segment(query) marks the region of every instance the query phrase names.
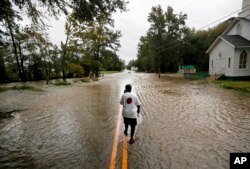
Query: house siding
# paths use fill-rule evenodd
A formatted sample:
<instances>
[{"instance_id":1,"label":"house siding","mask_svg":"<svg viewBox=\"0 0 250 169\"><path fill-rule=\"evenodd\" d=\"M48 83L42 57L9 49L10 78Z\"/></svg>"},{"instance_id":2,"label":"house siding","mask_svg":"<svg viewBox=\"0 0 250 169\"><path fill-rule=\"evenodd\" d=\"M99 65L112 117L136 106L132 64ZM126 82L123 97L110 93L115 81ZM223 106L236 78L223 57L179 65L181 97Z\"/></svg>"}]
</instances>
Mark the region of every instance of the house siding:
<instances>
[{"instance_id":1,"label":"house siding","mask_svg":"<svg viewBox=\"0 0 250 169\"><path fill-rule=\"evenodd\" d=\"M243 28L243 37L247 39L248 40L250 40L250 23L246 23L245 21L245 24Z\"/></svg>"},{"instance_id":2,"label":"house siding","mask_svg":"<svg viewBox=\"0 0 250 169\"><path fill-rule=\"evenodd\" d=\"M234 47L222 40L219 41L219 42L210 53L209 62L209 73L210 75L218 73L219 74L223 74L227 76L232 76L233 74L233 65L235 61L234 60ZM229 68L228 66L228 59L231 58L231 64ZM212 59L213 61L213 68L212 65Z\"/></svg>"},{"instance_id":3,"label":"house siding","mask_svg":"<svg viewBox=\"0 0 250 169\"><path fill-rule=\"evenodd\" d=\"M236 30L239 23L238 23L236 24L235 24L227 34L228 35L236 35Z\"/></svg>"},{"instance_id":4,"label":"house siding","mask_svg":"<svg viewBox=\"0 0 250 169\"><path fill-rule=\"evenodd\" d=\"M237 28L240 23L241 26L241 34L240 36L244 37L246 39L250 40L250 23L242 20L239 20L241 21L237 21L239 22L235 24L227 34L230 35L237 35Z\"/></svg>"},{"instance_id":5,"label":"house siding","mask_svg":"<svg viewBox=\"0 0 250 169\"><path fill-rule=\"evenodd\" d=\"M245 49L236 49L235 51L234 68L232 76L237 77L246 76L250 76L250 50L249 48L244 50L247 52L247 60L246 69L239 69L239 64L240 56L241 52Z\"/></svg>"}]
</instances>

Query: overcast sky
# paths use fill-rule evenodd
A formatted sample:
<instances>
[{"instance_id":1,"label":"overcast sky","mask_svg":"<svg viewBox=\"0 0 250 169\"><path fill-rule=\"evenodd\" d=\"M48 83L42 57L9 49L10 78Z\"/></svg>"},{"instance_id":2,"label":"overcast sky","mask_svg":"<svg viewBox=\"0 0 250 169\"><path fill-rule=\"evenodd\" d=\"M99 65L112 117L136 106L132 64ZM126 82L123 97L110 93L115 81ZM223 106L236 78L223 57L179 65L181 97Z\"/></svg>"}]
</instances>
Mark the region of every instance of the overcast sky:
<instances>
[{"instance_id":1,"label":"overcast sky","mask_svg":"<svg viewBox=\"0 0 250 169\"><path fill-rule=\"evenodd\" d=\"M130 59L136 59L137 51L137 45L141 36L144 36L149 28L149 24L147 20L149 14L153 6L161 5L162 9L166 12L167 7L170 6L174 9L174 13L178 14L181 12L187 14L188 18L186 22L186 25L191 28L200 29L202 28L207 29L208 27L204 28L206 26L242 8L242 0L129 0L127 7L129 11L121 13L119 12L114 15L115 25L115 29L122 31L122 36L120 40L121 44L121 49L117 52L121 59L125 60L127 64ZM65 41L64 28L64 19L54 22L53 26L50 32L52 42L59 44L61 40ZM238 12L220 21L221 22L232 16L237 16ZM211 25L211 27L215 25Z\"/></svg>"}]
</instances>

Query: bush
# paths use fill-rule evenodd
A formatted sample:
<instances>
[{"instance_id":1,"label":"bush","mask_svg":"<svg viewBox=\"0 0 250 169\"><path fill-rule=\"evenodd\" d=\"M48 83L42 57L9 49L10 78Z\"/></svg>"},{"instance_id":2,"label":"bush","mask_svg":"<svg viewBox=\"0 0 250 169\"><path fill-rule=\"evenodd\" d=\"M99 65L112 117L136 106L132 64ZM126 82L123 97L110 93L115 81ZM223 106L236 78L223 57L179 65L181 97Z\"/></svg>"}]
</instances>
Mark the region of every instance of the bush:
<instances>
[{"instance_id":1,"label":"bush","mask_svg":"<svg viewBox=\"0 0 250 169\"><path fill-rule=\"evenodd\" d=\"M8 90L8 88L4 87L0 87L0 92L3 92Z\"/></svg>"},{"instance_id":2,"label":"bush","mask_svg":"<svg viewBox=\"0 0 250 169\"><path fill-rule=\"evenodd\" d=\"M83 77L84 71L83 67L82 66L77 64L72 63L68 65L68 75L66 76L71 77Z\"/></svg>"},{"instance_id":3,"label":"bush","mask_svg":"<svg viewBox=\"0 0 250 169\"><path fill-rule=\"evenodd\" d=\"M41 92L44 90L37 88L36 88L32 86L26 85L22 85L24 86L15 86L10 89L17 90L28 90Z\"/></svg>"}]
</instances>

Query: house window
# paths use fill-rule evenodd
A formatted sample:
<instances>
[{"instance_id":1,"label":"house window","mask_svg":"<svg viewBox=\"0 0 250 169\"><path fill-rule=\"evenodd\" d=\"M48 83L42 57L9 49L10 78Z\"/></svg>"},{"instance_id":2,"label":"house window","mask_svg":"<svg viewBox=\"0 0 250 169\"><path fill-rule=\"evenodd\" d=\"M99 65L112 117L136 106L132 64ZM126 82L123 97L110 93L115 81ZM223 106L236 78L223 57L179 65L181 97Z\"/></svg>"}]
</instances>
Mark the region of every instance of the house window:
<instances>
[{"instance_id":1,"label":"house window","mask_svg":"<svg viewBox=\"0 0 250 169\"><path fill-rule=\"evenodd\" d=\"M213 69L213 60L211 60L211 66Z\"/></svg>"},{"instance_id":2,"label":"house window","mask_svg":"<svg viewBox=\"0 0 250 169\"><path fill-rule=\"evenodd\" d=\"M240 57L239 65L239 69L245 69L246 68L247 58L247 54L245 50L241 52Z\"/></svg>"},{"instance_id":3,"label":"house window","mask_svg":"<svg viewBox=\"0 0 250 169\"><path fill-rule=\"evenodd\" d=\"M231 62L231 58L228 58L228 68L230 68Z\"/></svg>"}]
</instances>

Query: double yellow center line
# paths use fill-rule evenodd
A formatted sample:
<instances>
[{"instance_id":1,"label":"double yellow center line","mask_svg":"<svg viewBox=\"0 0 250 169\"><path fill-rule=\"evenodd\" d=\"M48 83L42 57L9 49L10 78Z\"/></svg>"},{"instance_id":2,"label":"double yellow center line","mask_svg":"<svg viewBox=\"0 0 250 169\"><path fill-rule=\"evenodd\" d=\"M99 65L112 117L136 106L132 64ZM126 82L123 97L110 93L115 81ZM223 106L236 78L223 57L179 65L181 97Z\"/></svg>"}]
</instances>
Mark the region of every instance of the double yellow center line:
<instances>
[{"instance_id":1,"label":"double yellow center line","mask_svg":"<svg viewBox=\"0 0 250 169\"><path fill-rule=\"evenodd\" d=\"M118 115L117 118L116 128L115 130L114 141L112 151L111 159L110 164L110 169L115 169L116 165L117 150L119 134L121 121L122 107L120 104ZM128 167L128 156L127 145L127 141L126 136L123 135L123 140L122 157L122 169L127 169Z\"/></svg>"}]
</instances>

